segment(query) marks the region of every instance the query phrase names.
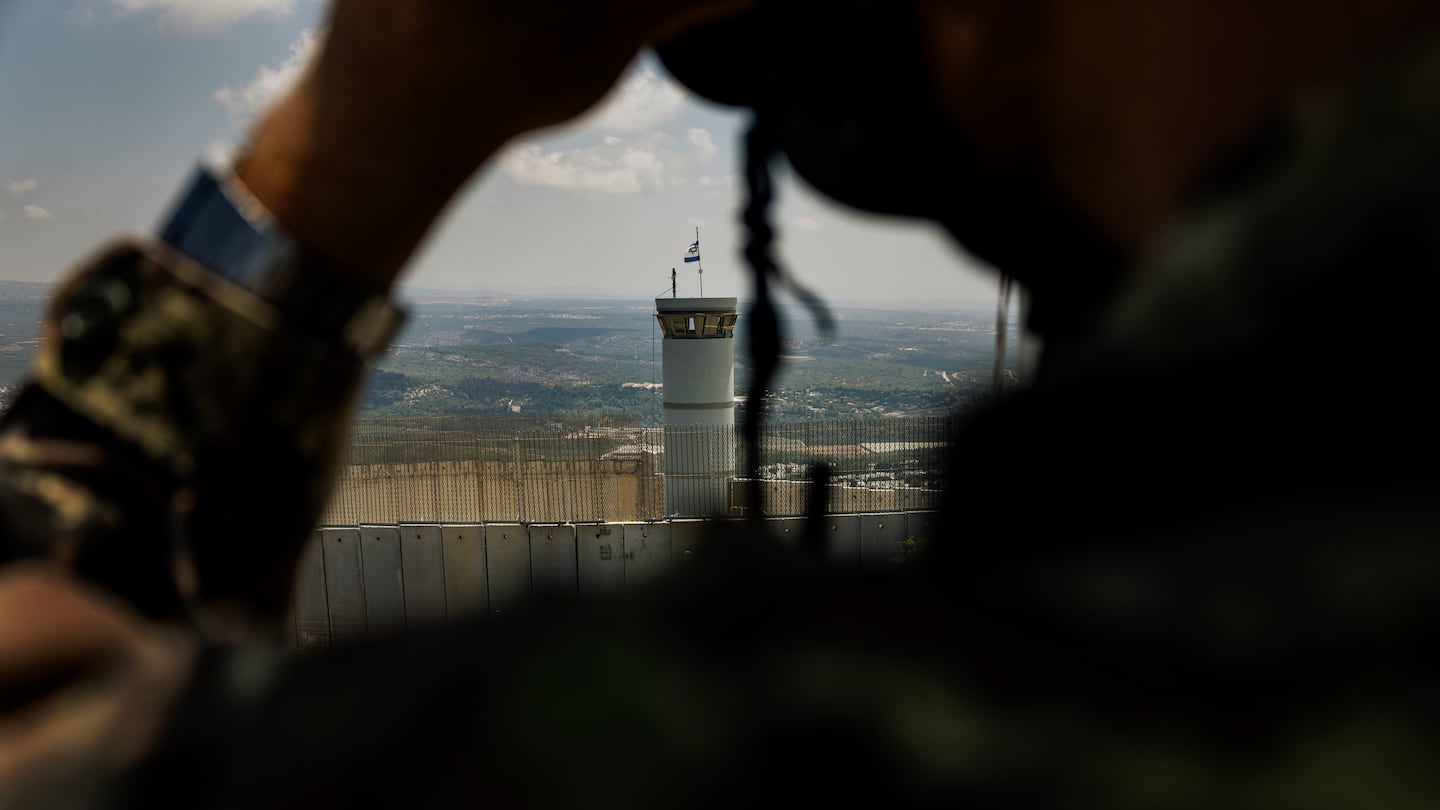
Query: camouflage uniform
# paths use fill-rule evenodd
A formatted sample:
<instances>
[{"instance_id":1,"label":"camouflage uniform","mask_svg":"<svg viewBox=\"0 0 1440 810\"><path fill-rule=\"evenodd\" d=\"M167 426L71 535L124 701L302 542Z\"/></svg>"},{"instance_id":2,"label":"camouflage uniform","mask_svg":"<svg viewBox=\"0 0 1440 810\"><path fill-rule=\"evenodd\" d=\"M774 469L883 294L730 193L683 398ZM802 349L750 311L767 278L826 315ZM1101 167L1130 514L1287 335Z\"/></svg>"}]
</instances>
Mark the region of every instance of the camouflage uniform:
<instances>
[{"instance_id":1,"label":"camouflage uniform","mask_svg":"<svg viewBox=\"0 0 1440 810\"><path fill-rule=\"evenodd\" d=\"M972 421L957 441L946 536L912 566L871 573L831 570L732 535L692 579L580 610L551 604L505 625L463 625L290 663L278 674L244 653L217 651L202 666L167 741L113 800L121 806L426 806L448 803L717 807L752 801L1032 807L1429 808L1440 802L1440 707L1430 633L1440 615L1440 474L1433 388L1411 382L1438 347L1428 309L1440 288L1440 50L1431 42L1305 97L1214 175L1113 301L1102 328L1069 347L1036 386ZM227 566L249 554L236 525L176 514L236 515L253 501L300 533L319 505L359 368L357 359L283 350L262 316L175 271L176 258L130 254L143 306L95 352L67 365L76 337L63 330L68 306L102 274L87 274L61 298L38 384L11 416L6 473L13 536L76 548L158 545L157 562L178 548L201 560L197 519ZM60 437L105 450L76 473ZM248 577L294 550L262 547ZM150 472L118 484L107 463ZM193 488L194 506L154 498ZM211 460L240 472L202 473ZM202 604L209 568L197 563ZM241 578L215 592L241 595Z\"/></svg>"},{"instance_id":2,"label":"camouflage uniform","mask_svg":"<svg viewBox=\"0 0 1440 810\"><path fill-rule=\"evenodd\" d=\"M295 558L326 501L366 361L333 336L316 336L281 317L274 307L158 244L133 242L111 246L74 275L55 296L30 384L8 412L0 438L0 563L48 557L114 594L147 619L184 629L190 639L250 638L279 626L288 604ZM139 702L158 711L183 680L191 644L163 630L145 644L148 653L92 683L74 686L36 710L49 713L41 726L59 730L51 769L19 766L52 742L37 732L31 744L9 727L35 722L24 713L5 715L13 696L0 693L0 806L66 806L99 796L120 742L145 738L127 707Z\"/></svg>"},{"instance_id":3,"label":"camouflage uniform","mask_svg":"<svg viewBox=\"0 0 1440 810\"><path fill-rule=\"evenodd\" d=\"M69 281L56 298L30 386L9 413L4 433L2 496L8 500L0 554L50 553L72 561L78 570L125 597L153 619L195 619L198 605L234 611L263 622L284 614L292 558L326 502L366 359L344 350L337 337L313 337L285 322L271 305L157 244L122 244L109 249Z\"/></svg>"}]
</instances>

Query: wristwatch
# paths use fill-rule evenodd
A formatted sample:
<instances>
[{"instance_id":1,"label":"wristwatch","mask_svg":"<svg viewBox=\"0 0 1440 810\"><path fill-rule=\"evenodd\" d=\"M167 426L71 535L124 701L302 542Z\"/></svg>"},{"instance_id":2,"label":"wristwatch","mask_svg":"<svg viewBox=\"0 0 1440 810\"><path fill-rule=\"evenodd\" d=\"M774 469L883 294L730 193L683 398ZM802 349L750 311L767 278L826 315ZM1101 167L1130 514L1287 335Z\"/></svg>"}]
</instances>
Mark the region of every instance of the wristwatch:
<instances>
[{"instance_id":1,"label":"wristwatch","mask_svg":"<svg viewBox=\"0 0 1440 810\"><path fill-rule=\"evenodd\" d=\"M335 338L361 357L370 357L386 347L404 318L383 290L365 289L285 231L262 203L258 201L222 161L201 160L194 177L159 231L161 240L215 274L275 306L285 326L319 338Z\"/></svg>"}]
</instances>

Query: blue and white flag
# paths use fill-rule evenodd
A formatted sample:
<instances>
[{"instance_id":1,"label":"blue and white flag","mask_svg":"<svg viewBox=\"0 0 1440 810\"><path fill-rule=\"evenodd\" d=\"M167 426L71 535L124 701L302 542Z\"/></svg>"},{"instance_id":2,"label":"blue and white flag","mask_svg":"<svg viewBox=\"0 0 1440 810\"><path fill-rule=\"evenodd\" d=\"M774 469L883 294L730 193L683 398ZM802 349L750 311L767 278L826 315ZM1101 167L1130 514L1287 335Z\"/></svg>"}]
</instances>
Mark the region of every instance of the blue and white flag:
<instances>
[{"instance_id":1,"label":"blue and white flag","mask_svg":"<svg viewBox=\"0 0 1440 810\"><path fill-rule=\"evenodd\" d=\"M689 248L685 256L684 261L688 263L700 261L699 248L699 244L696 240Z\"/></svg>"}]
</instances>

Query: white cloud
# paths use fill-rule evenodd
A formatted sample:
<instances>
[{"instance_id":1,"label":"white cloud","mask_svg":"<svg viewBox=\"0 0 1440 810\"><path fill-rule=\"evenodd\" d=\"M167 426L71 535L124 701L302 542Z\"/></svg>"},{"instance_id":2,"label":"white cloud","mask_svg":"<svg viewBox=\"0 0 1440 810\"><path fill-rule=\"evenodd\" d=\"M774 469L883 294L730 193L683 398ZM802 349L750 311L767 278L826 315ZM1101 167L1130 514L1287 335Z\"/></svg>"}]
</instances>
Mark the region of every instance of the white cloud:
<instances>
[{"instance_id":1,"label":"white cloud","mask_svg":"<svg viewBox=\"0 0 1440 810\"><path fill-rule=\"evenodd\" d=\"M714 159L718 153L718 149L713 140L708 130L701 128L691 128L687 134L687 139L694 148L697 157L703 163L707 163Z\"/></svg>"},{"instance_id":2,"label":"white cloud","mask_svg":"<svg viewBox=\"0 0 1440 810\"><path fill-rule=\"evenodd\" d=\"M522 143L508 150L499 160L499 168L517 184L570 190L593 191L609 194L632 194L660 188L665 184L664 164L653 151L635 146L624 146L615 138L616 142L588 148L545 152L538 144Z\"/></svg>"},{"instance_id":3,"label":"white cloud","mask_svg":"<svg viewBox=\"0 0 1440 810\"><path fill-rule=\"evenodd\" d=\"M238 89L228 86L216 91L212 96L213 100L226 110L233 122L238 126L246 124L268 105L294 85L316 54L322 37L314 30L306 30L291 47L290 56L284 61L274 67L266 66L261 68L249 83Z\"/></svg>"},{"instance_id":4,"label":"white cloud","mask_svg":"<svg viewBox=\"0 0 1440 810\"><path fill-rule=\"evenodd\" d=\"M25 216L29 219L39 221L48 220L52 218L52 214L46 209L37 205L27 205L24 209Z\"/></svg>"},{"instance_id":5,"label":"white cloud","mask_svg":"<svg viewBox=\"0 0 1440 810\"><path fill-rule=\"evenodd\" d=\"M707 177L698 177L700 165L714 158L715 148L706 130L691 130L686 144L678 145L674 139L662 132L650 132L634 138L605 137L593 146L551 151L536 142L520 142L503 152L497 161L498 169L519 185L620 195L697 187L708 188L719 184Z\"/></svg>"},{"instance_id":6,"label":"white cloud","mask_svg":"<svg viewBox=\"0 0 1440 810\"><path fill-rule=\"evenodd\" d=\"M649 67L631 69L597 108L577 122L578 127L608 133L633 133L652 129L672 121L680 112L686 97L685 91L670 78Z\"/></svg>"},{"instance_id":7,"label":"white cloud","mask_svg":"<svg viewBox=\"0 0 1440 810\"><path fill-rule=\"evenodd\" d=\"M5 183L6 190L13 196L20 196L35 190L39 184L33 177L21 180L10 180Z\"/></svg>"},{"instance_id":8,"label":"white cloud","mask_svg":"<svg viewBox=\"0 0 1440 810\"><path fill-rule=\"evenodd\" d=\"M230 165L238 151L237 143L230 141L217 140L209 143L200 151L201 160L205 161L206 165L219 166Z\"/></svg>"},{"instance_id":9,"label":"white cloud","mask_svg":"<svg viewBox=\"0 0 1440 810\"><path fill-rule=\"evenodd\" d=\"M517 185L614 195L627 195L675 189L716 187L726 184L722 179L702 177L704 166L714 161L720 152L709 130L700 127L686 129L683 137L662 130L681 115L688 96L681 87L658 70L643 63L630 68L608 97L594 110L575 123L569 132L587 133L592 145L558 149L533 141L518 142L500 154L496 162L498 169Z\"/></svg>"},{"instance_id":10,"label":"white cloud","mask_svg":"<svg viewBox=\"0 0 1440 810\"><path fill-rule=\"evenodd\" d=\"M109 0L109 5L120 15L153 13L158 15L157 23L160 29L184 34L212 32L239 20L255 15L286 16L295 10L297 0Z\"/></svg>"}]
</instances>

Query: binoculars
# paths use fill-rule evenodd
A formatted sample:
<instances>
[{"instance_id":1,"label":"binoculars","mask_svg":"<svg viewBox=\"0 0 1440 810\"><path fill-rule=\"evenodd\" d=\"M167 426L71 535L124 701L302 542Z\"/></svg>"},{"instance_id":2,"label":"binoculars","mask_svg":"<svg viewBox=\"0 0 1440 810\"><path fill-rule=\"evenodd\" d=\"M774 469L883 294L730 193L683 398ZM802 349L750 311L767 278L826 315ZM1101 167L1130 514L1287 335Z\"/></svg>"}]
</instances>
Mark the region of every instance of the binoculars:
<instances>
[{"instance_id":1,"label":"binoculars","mask_svg":"<svg viewBox=\"0 0 1440 810\"><path fill-rule=\"evenodd\" d=\"M688 31L657 49L660 59L676 79L698 95L719 104L747 108L773 133L774 148L785 156L798 176L831 199L865 212L928 219L945 226L967 251L1023 284L1031 295L1030 327L1040 334L1076 329L1122 267L1119 251L1051 186L1043 166L1030 167L1034 174L1017 179L1014 165L996 169L944 113L921 35L922 23L911 4L892 0L761 0L750 10Z\"/></svg>"}]
</instances>

